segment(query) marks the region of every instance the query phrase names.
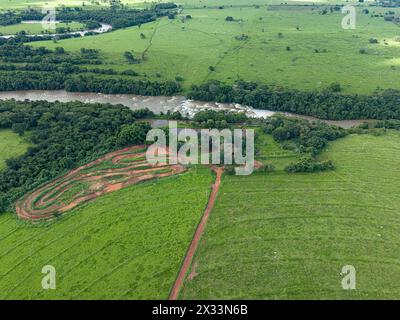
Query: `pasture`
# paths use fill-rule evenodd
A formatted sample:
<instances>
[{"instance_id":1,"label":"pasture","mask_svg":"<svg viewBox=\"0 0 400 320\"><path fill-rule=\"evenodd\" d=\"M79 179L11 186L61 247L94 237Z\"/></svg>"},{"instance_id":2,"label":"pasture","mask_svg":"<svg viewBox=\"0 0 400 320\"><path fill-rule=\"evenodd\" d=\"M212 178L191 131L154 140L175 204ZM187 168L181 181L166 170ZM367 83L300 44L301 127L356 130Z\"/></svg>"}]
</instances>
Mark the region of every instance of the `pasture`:
<instances>
[{"instance_id":1,"label":"pasture","mask_svg":"<svg viewBox=\"0 0 400 320\"><path fill-rule=\"evenodd\" d=\"M72 210L69 214L54 221L35 225L19 220L11 213L0 215L0 256L2 262L0 266L0 299L166 299L173 284L188 246L208 200L212 178L210 170L198 168L180 175L141 183L103 196ZM41 288L42 268L45 264L55 266L57 273L57 289L45 291Z\"/></svg>"},{"instance_id":2,"label":"pasture","mask_svg":"<svg viewBox=\"0 0 400 320\"><path fill-rule=\"evenodd\" d=\"M5 160L10 158L19 156L25 153L30 144L25 138L19 136L15 133L10 130L0 130L0 170L5 167Z\"/></svg>"},{"instance_id":3,"label":"pasture","mask_svg":"<svg viewBox=\"0 0 400 320\"><path fill-rule=\"evenodd\" d=\"M229 176L224 177L219 196L193 264L193 269L196 275L192 281L186 280L181 299L397 299L400 273L399 243L400 239L399 200L400 183L399 132L391 132L383 136L352 135L331 144L320 157L332 159L337 167L336 171L310 174L287 174L281 171L265 174L256 173L249 177ZM340 270L346 265L353 265L356 269L356 290L342 290Z\"/></svg>"},{"instance_id":4,"label":"pasture","mask_svg":"<svg viewBox=\"0 0 400 320\"><path fill-rule=\"evenodd\" d=\"M399 27L391 22L384 21L383 16L373 17L373 15L386 12L387 8L369 7L369 14L361 12L367 6L357 6L356 30L342 30L341 23L344 16L339 10L322 14L323 6L273 5L268 6L264 4L257 7L248 5L220 8L185 8L177 18L172 20L166 18L138 27L132 27L97 36L62 40L55 44L51 41L32 43L33 46L44 46L53 48L61 46L70 51L79 51L82 47L101 50L103 62L102 68L111 68L121 71L129 67L140 73L144 77L154 80L166 79L173 80L178 76L182 77L184 89L188 89L191 84L199 84L210 79L217 79L232 83L237 79L252 80L287 87L308 90L325 88L334 82L340 82L344 92L371 93L378 88L400 88L399 62L400 46L398 40ZM130 51L138 58L145 58L140 64L129 65L123 56L125 51ZM233 17L234 21L225 21L228 16ZM377 39L378 43L370 43L371 38ZM360 53L361 48L365 50L365 54ZM210 66L216 70L211 72Z\"/></svg>"}]
</instances>

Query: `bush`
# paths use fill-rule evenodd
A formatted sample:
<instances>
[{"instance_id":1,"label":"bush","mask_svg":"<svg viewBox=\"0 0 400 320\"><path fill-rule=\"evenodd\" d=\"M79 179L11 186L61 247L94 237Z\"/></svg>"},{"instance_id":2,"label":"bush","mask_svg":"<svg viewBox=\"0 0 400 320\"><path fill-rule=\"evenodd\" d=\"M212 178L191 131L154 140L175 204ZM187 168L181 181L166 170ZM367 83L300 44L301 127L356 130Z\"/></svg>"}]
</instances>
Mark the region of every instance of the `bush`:
<instances>
[{"instance_id":1,"label":"bush","mask_svg":"<svg viewBox=\"0 0 400 320\"><path fill-rule=\"evenodd\" d=\"M265 173L270 172L274 172L275 170L275 169L274 165L273 165L269 163L265 164L263 164L257 171L263 172Z\"/></svg>"},{"instance_id":2,"label":"bush","mask_svg":"<svg viewBox=\"0 0 400 320\"><path fill-rule=\"evenodd\" d=\"M334 170L335 168L331 160L328 160L320 162L315 161L313 158L306 156L307 157L303 157L297 162L289 164L285 169L285 171L289 173L308 172L317 172L329 170Z\"/></svg>"},{"instance_id":3,"label":"bush","mask_svg":"<svg viewBox=\"0 0 400 320\"><path fill-rule=\"evenodd\" d=\"M151 128L149 124L147 123L135 123L132 125L124 125L122 126L120 131L117 136L117 144L122 147L124 146L135 145L139 145L145 143L146 139L147 133Z\"/></svg>"},{"instance_id":4,"label":"bush","mask_svg":"<svg viewBox=\"0 0 400 320\"><path fill-rule=\"evenodd\" d=\"M333 83L329 85L328 90L332 91L333 92L338 92L342 91L342 89L340 83L336 83L338 82L334 83Z\"/></svg>"}]
</instances>

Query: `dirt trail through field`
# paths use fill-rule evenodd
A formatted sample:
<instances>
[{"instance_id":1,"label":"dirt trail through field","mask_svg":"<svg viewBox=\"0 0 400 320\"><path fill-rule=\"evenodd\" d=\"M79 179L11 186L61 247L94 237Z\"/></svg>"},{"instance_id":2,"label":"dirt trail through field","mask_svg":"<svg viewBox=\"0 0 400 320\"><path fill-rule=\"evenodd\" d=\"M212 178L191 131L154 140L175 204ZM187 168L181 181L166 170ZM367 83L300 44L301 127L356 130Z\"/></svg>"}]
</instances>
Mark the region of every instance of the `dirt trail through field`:
<instances>
[{"instance_id":1,"label":"dirt trail through field","mask_svg":"<svg viewBox=\"0 0 400 320\"><path fill-rule=\"evenodd\" d=\"M153 165L147 163L146 156L146 148L143 146L134 146L110 153L92 162L77 169L71 171L67 174L41 187L26 195L17 202L16 207L17 214L20 218L33 221L47 219L51 219L72 209L84 202L86 202L108 193L113 192L134 184L144 181L156 178L160 178L183 172L185 170L183 166L179 165L170 165L166 163L160 163ZM165 151L166 156L168 151Z\"/></svg>"},{"instance_id":2,"label":"dirt trail through field","mask_svg":"<svg viewBox=\"0 0 400 320\"><path fill-rule=\"evenodd\" d=\"M215 182L212 187L212 191L206 208L204 212L203 216L197 228L191 243L186 254L185 258L176 280L169 296L169 300L175 300L178 298L180 290L182 286L196 251L205 228L206 224L213 209L218 192L220 188L222 174L224 169L220 167L213 167L213 169L216 174L216 178Z\"/></svg>"}]
</instances>

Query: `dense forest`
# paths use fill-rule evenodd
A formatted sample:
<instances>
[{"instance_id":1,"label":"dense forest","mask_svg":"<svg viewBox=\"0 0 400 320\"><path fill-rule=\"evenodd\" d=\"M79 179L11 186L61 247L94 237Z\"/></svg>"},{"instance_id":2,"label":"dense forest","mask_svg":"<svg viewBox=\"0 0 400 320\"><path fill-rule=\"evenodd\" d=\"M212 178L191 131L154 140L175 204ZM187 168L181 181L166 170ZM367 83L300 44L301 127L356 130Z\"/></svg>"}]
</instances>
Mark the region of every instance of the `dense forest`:
<instances>
[{"instance_id":1,"label":"dense forest","mask_svg":"<svg viewBox=\"0 0 400 320\"><path fill-rule=\"evenodd\" d=\"M192 99L221 102L238 103L254 107L254 108L288 112L317 117L321 119L338 120L363 119L378 119L382 120L391 119L400 119L400 92L395 90L388 90L368 96L355 94L349 95L342 94L329 89L322 91L302 91L278 88L252 82L238 81L233 85L225 84L219 81L213 80L199 86L193 85L188 97Z\"/></svg>"},{"instance_id":2,"label":"dense forest","mask_svg":"<svg viewBox=\"0 0 400 320\"><path fill-rule=\"evenodd\" d=\"M68 103L51 103L43 101L31 102L2 101L0 105L0 128L10 128L20 135L25 135L33 144L24 155L17 158L11 158L6 161L7 166L5 170L0 171L0 212L6 210L18 198L26 192L82 163L85 163L113 150L129 145L143 143L147 132L151 128L147 125L134 120L148 116L148 111L131 111L127 107L98 104L83 104L78 102Z\"/></svg>"},{"instance_id":3,"label":"dense forest","mask_svg":"<svg viewBox=\"0 0 400 320\"><path fill-rule=\"evenodd\" d=\"M30 73L18 72L14 72L0 73L0 91L27 90L59 90L64 89L73 92L95 92L109 94L127 94L150 95L172 95L178 92L180 87L178 83L174 82L153 82L146 80L138 80L114 77L110 78L97 77L90 75L65 75L60 72L54 73L48 72L44 73L42 72Z\"/></svg>"},{"instance_id":4,"label":"dense forest","mask_svg":"<svg viewBox=\"0 0 400 320\"><path fill-rule=\"evenodd\" d=\"M193 120L195 124L203 128L208 128L212 129L214 128L221 129L229 127L230 124L240 124L245 123L248 119L247 115L243 112L220 111L210 110L205 110L197 113L193 116Z\"/></svg>"},{"instance_id":5,"label":"dense forest","mask_svg":"<svg viewBox=\"0 0 400 320\"><path fill-rule=\"evenodd\" d=\"M311 172L329 170L335 169L330 160L319 162L315 158L326 146L328 142L344 137L348 134L346 130L339 127L329 125L319 121L310 121L276 115L267 119L263 124L265 133L273 136L274 140L278 142L286 149L292 150L302 155L299 161L291 164L284 169L288 172Z\"/></svg>"}]
</instances>

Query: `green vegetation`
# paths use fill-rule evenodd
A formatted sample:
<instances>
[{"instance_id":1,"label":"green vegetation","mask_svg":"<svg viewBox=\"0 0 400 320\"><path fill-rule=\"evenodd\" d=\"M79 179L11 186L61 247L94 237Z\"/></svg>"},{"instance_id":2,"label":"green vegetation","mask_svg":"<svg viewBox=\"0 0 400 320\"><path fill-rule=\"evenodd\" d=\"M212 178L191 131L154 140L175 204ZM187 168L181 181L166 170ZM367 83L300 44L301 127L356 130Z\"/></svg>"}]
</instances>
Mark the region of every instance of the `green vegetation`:
<instances>
[{"instance_id":1,"label":"green vegetation","mask_svg":"<svg viewBox=\"0 0 400 320\"><path fill-rule=\"evenodd\" d=\"M166 299L172 286L189 243L207 202L212 178L209 169L197 169L181 175L135 185L104 196L73 210L68 216L64 216L53 222L34 226L30 224L19 221L9 213L0 215L0 293L0 299ZM53 265L57 271L57 290L44 291L41 287L41 268L46 265Z\"/></svg>"},{"instance_id":2,"label":"green vegetation","mask_svg":"<svg viewBox=\"0 0 400 320\"><path fill-rule=\"evenodd\" d=\"M0 170L4 169L6 165L5 166L5 161L10 158L19 156L25 153L30 144L25 138L19 136L15 133L10 130L6 130L2 129L4 130L0 130Z\"/></svg>"},{"instance_id":3,"label":"green vegetation","mask_svg":"<svg viewBox=\"0 0 400 320\"><path fill-rule=\"evenodd\" d=\"M130 93L146 95L171 95L183 93L195 99L242 103L257 108L293 112L328 119L381 119L400 118L398 107L399 90L382 90L389 88L399 89L395 61L399 52L396 24L386 19L385 8L371 7L367 14L364 6L359 6L357 30L342 30L340 23L342 18L341 7L336 5L286 5L219 7L183 10L175 19L171 19L171 14L175 17L176 5L167 3L142 11L134 9L109 9L105 10L63 8L58 11L60 18L83 21L90 19L111 23L116 31L105 34L83 38L65 39L49 42L38 41L33 44L37 50L19 44L28 38L21 37L8 42L4 40L0 48L1 61L0 90L45 89L65 89L69 91L115 93ZM28 18L41 18L41 12L30 11L21 15ZM282 74L297 84L287 83L279 78ZM311 81L303 77L310 77L319 84L305 87ZM260 81L257 84L239 79ZM358 95L359 91L373 95ZM320 77L331 77L328 82ZM46 50L43 45L53 49L53 51ZM378 34L371 38L372 31ZM207 23L199 23L207 18ZM257 76L262 71L264 76Z\"/></svg>"},{"instance_id":4,"label":"green vegetation","mask_svg":"<svg viewBox=\"0 0 400 320\"><path fill-rule=\"evenodd\" d=\"M283 149L279 143L275 141L271 135L265 135L262 128L256 128L255 151L255 159L267 165L272 165L277 171L284 170L285 167L299 158L299 156L294 150Z\"/></svg>"},{"instance_id":5,"label":"green vegetation","mask_svg":"<svg viewBox=\"0 0 400 320\"><path fill-rule=\"evenodd\" d=\"M400 183L399 132L391 132L384 136L352 135L329 144L328 150L320 156L321 160L332 159L337 167L335 171L317 173L287 174L281 171L266 174L256 173L249 177L225 176L219 198L208 225L205 236L195 260L197 276L191 281L187 280L181 298L188 299L280 299L317 299L398 298L398 284L400 280L400 262L398 254L398 244L400 240L400 226L398 216L400 205L398 194ZM355 265L357 272L357 290L342 290L340 273L343 265Z\"/></svg>"},{"instance_id":6,"label":"green vegetation","mask_svg":"<svg viewBox=\"0 0 400 320\"><path fill-rule=\"evenodd\" d=\"M149 125L137 125L135 121L138 116L145 113L138 112L136 113L123 106L113 106L97 104L87 105L80 103L49 103L44 101L32 102L0 101L0 128L11 129L22 136L27 130L29 134L29 139L34 145L23 155L19 154L7 160L7 169L0 171L0 214L12 205L15 200L22 196L27 192L69 170L109 152L132 143L140 143L135 134L144 139L146 135L141 130L149 130Z\"/></svg>"},{"instance_id":7,"label":"green vegetation","mask_svg":"<svg viewBox=\"0 0 400 320\"><path fill-rule=\"evenodd\" d=\"M127 51L133 51L138 57L144 55L144 61L135 66L135 70L151 79L173 80L179 75L184 78L183 84L186 90L193 84L200 84L210 79L216 79L231 83L238 78L298 89L324 89L332 83L339 82L344 93L372 93L377 87L399 89L400 76L397 71L399 64L398 26L385 20L378 14L386 12L387 8L369 7L370 14L361 13L364 7L358 7L357 28L353 30L345 30L341 28L341 21L344 15L339 11L329 12L325 14L320 14L322 7L315 6L283 5L268 6L262 5L258 8L244 1L233 1L238 7L184 9L176 19L172 20L165 18L137 27L133 27L93 37L63 40L56 44L49 42L38 42L33 45L54 48L61 45L68 51L78 51L83 47L101 50L105 68L111 68L120 71L126 68L127 62L123 55ZM244 41L239 41L234 38L243 34L249 37ZM378 40L379 44L371 44L368 40L372 37ZM232 22L224 21L228 15L236 19ZM366 47L367 54L361 55L358 50ZM193 19L179 19L189 14ZM208 66L213 66L215 71L210 71ZM378 17L370 17L376 12ZM289 46L291 51L285 50Z\"/></svg>"},{"instance_id":8,"label":"green vegetation","mask_svg":"<svg viewBox=\"0 0 400 320\"><path fill-rule=\"evenodd\" d=\"M227 166L217 200L181 294L181 299L356 299L399 298L400 264L399 249L400 131L400 39L398 35L400 9L357 4L357 29L343 30L341 7L332 0L304 2L225 0L183 0L181 9L165 1L156 5L135 0L126 0L109 9L107 1L47 0L48 5L67 5L57 11L59 20L75 22L58 26L74 29L108 23L115 30L103 34L80 37L65 34L57 39L19 36L10 40L0 38L0 90L57 89L78 92L126 93L170 96L184 93L190 99L238 103L258 108L304 114L326 119L369 119L367 123L350 130L278 116L263 120L248 119L243 113L201 111L191 121L175 111L164 114L159 118L180 120L179 127L216 128L240 127L256 129L256 159L260 168L250 176L232 176L233 168ZM0 104L0 299L166 299L208 200L212 178L209 168L194 166L185 173L126 186L140 174L129 170L131 177L124 174L134 164L137 170L150 169L144 155L136 150L113 161L109 158L82 169L81 173L93 180L56 178L111 151L143 143L149 126L138 120L155 117L149 110L132 111L125 107L96 104L6 101ZM42 20L42 10L6 11L11 8L41 7L46 2L38 0L7 0L0 3L0 33L40 33L40 24L19 24L23 20ZM16 218L13 208L20 214L19 198L32 205L31 216L39 219L37 209L51 212L45 217L55 219L32 224ZM41 290L41 268L51 264L57 269L57 290ZM341 268L353 264L357 271L357 290L346 291L341 288ZM153 174L168 174L172 169L160 165ZM68 216L52 207L69 206ZM93 194L101 197L85 202ZM106 176L94 176L107 171Z\"/></svg>"}]
</instances>

